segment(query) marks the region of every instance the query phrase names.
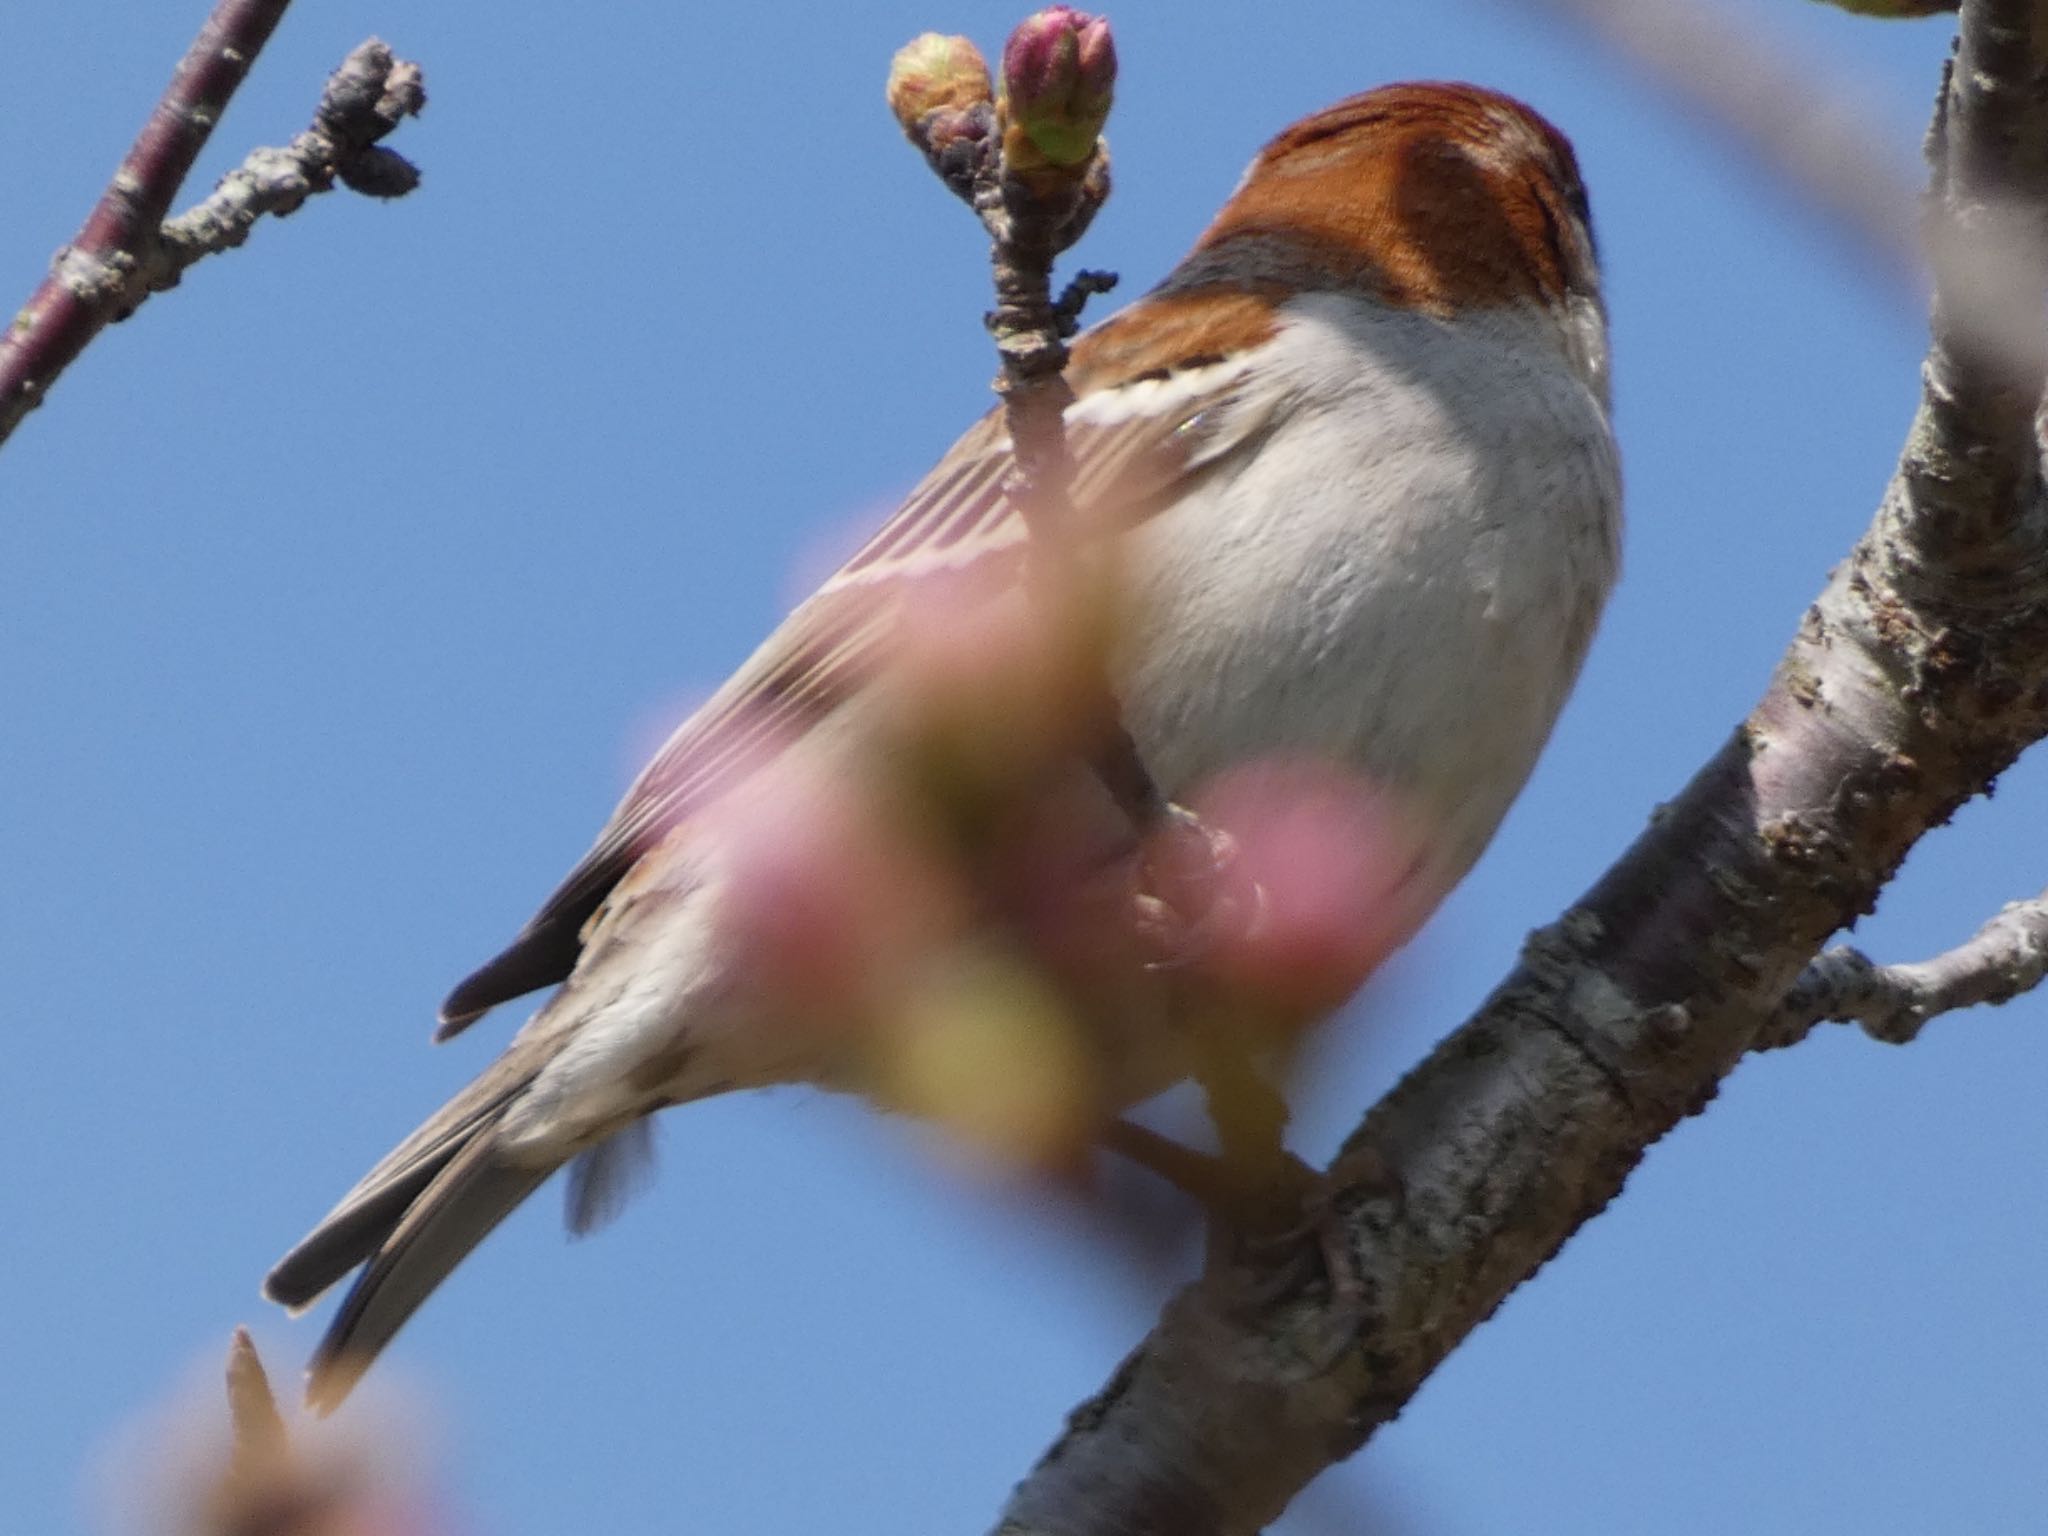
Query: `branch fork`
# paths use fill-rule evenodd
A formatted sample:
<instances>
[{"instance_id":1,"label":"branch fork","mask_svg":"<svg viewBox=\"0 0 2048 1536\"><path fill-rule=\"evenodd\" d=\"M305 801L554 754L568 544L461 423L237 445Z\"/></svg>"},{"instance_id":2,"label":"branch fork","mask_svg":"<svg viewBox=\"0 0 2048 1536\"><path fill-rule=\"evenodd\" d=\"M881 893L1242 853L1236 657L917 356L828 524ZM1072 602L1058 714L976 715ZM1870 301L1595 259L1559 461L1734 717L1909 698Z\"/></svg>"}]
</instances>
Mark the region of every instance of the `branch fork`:
<instances>
[{"instance_id":1,"label":"branch fork","mask_svg":"<svg viewBox=\"0 0 2048 1536\"><path fill-rule=\"evenodd\" d=\"M52 384L106 325L126 318L153 293L175 286L194 261L241 244L262 215L284 216L337 183L366 195L389 199L411 191L420 177L410 162L380 142L426 103L421 71L374 38L354 49L325 85L312 125L285 147L255 149L205 200L173 219L168 210L226 106L284 11L288 0L220 0L79 234L53 258L51 271L0 337L0 443L43 400Z\"/></svg>"}]
</instances>

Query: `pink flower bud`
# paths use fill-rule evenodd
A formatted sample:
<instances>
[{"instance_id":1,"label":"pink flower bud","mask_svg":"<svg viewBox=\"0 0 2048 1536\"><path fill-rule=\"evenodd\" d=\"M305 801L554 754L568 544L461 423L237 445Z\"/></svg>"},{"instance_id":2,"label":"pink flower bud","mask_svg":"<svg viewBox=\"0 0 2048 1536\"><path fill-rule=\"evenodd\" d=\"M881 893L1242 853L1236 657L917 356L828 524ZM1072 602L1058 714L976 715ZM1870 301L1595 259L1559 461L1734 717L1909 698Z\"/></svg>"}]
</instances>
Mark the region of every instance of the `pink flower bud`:
<instances>
[{"instance_id":1,"label":"pink flower bud","mask_svg":"<svg viewBox=\"0 0 2048 1536\"><path fill-rule=\"evenodd\" d=\"M1428 849L1427 831L1395 796L1345 770L1321 762L1272 759L1224 773L1195 798L1205 824L1226 831L1235 848L1234 882L1256 893L1250 921L1218 934L1205 970L1301 1019L1320 1014L1344 1001L1414 929L1429 909L1420 877Z\"/></svg>"},{"instance_id":2,"label":"pink flower bud","mask_svg":"<svg viewBox=\"0 0 2048 1536\"><path fill-rule=\"evenodd\" d=\"M1057 5L1028 17L1012 34L1003 54L1003 109L1009 129L1004 149L1018 169L1079 166L1091 159L1112 103L1117 60L1108 20Z\"/></svg>"},{"instance_id":3,"label":"pink flower bud","mask_svg":"<svg viewBox=\"0 0 2048 1536\"><path fill-rule=\"evenodd\" d=\"M835 1029L859 1028L890 1006L889 999L929 953L949 945L969 906L951 871L928 855L876 773L845 774L843 764L792 753L728 796L686 833L714 847L724 877L722 928L752 972L752 990L768 1000L770 1015Z\"/></svg>"}]
</instances>

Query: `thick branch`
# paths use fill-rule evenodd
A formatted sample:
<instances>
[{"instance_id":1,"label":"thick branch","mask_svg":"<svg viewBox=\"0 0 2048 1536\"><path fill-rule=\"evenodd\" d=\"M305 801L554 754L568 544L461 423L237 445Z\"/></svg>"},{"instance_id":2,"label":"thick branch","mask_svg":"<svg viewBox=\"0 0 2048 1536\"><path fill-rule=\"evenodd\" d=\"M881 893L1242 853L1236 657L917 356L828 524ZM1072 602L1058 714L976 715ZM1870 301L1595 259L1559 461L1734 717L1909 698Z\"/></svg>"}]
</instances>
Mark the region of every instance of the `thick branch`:
<instances>
[{"instance_id":1,"label":"thick branch","mask_svg":"<svg viewBox=\"0 0 2048 1536\"><path fill-rule=\"evenodd\" d=\"M311 128L283 149L257 149L198 207L166 224L167 212L223 110L276 25L289 0L221 0L178 67L166 92L74 242L59 252L48 275L0 339L0 443L4 441L106 324L125 318L152 293L176 284L184 269L202 256L240 244L257 217L292 212L309 195L340 182L370 195L399 196L418 180L411 166L377 142L425 103L418 70L374 40L357 47L327 84Z\"/></svg>"},{"instance_id":2,"label":"thick branch","mask_svg":"<svg viewBox=\"0 0 2048 1536\"><path fill-rule=\"evenodd\" d=\"M1808 613L1757 710L1575 909L1538 935L1490 1001L1364 1118L1332 1173L1366 1295L1361 1320L1343 1315L1315 1290L1261 1303L1239 1275L1214 1270L1170 1304L1158 1325L1016 1491L1001 1524L1004 1534L1253 1533L1273 1518L1307 1481L1394 1416L1447 1354L1615 1195L1648 1146L1709 1101L1825 939L1869 909L1909 848L2048 730L2048 578L2032 443L2015 444L1999 412L1982 421L1957 406L2019 386L1968 350L1930 365L1921 414L1875 524ZM1981 78L1949 103L1950 155L1997 164L1996 140L2048 144L2048 99L2032 89L2048 32L2032 5L1966 4L1964 55ZM1333 1367L1319 1368L1329 1329L1359 1322ZM1956 177L1945 194L1964 218L1981 183ZM1995 583L1985 550L2003 554Z\"/></svg>"},{"instance_id":3,"label":"thick branch","mask_svg":"<svg viewBox=\"0 0 2048 1536\"><path fill-rule=\"evenodd\" d=\"M1757 1049L1782 1047L1802 1041L1822 1022L1857 1023L1874 1039L1893 1044L1911 1043L1933 1017L1964 1008L2010 1001L2048 980L2048 893L2031 900L2009 904L1965 943L1925 962L1880 966L1852 946L1830 949L1808 966L1757 1039Z\"/></svg>"},{"instance_id":4,"label":"thick branch","mask_svg":"<svg viewBox=\"0 0 2048 1536\"><path fill-rule=\"evenodd\" d=\"M2012 567L2042 559L2040 463L2034 424L2048 352L2048 317L2040 298L2048 282L2048 147L2040 142L2044 67L2034 44L2045 10L2039 0L1983 0L1969 9L1931 146L1937 157L1927 226L1938 279L1923 410L1894 486L1894 517L1917 524L1913 538L1938 560L1936 580L1947 580L1961 603L1998 603Z\"/></svg>"},{"instance_id":5,"label":"thick branch","mask_svg":"<svg viewBox=\"0 0 2048 1536\"><path fill-rule=\"evenodd\" d=\"M1626 60L1664 96L1690 107L1731 147L1835 226L1851 249L1917 298L1930 263L1937 278L1928 402L1955 413L1947 436L1955 454L1933 442L1911 445L1895 494L1948 504L1943 524L1958 536L1944 558L1950 597L1967 600L1972 563L2000 586L2014 553L1972 522L1978 508L2035 508L2031 420L2048 334L2038 297L2048 284L2048 225L2042 218L2041 190L2048 177L2048 147L2025 131L2038 112L2039 70L2028 63L2037 0L2003 0L1984 8L1967 31L1928 138L1935 186L1924 200L1875 148L1884 138L1857 102L1828 85L1816 63L1788 59L1781 48L1687 0L1524 0L1575 25ZM1961 124L1953 147L1948 134L1951 100ZM2040 530L2021 530L2026 549L2040 548Z\"/></svg>"}]
</instances>

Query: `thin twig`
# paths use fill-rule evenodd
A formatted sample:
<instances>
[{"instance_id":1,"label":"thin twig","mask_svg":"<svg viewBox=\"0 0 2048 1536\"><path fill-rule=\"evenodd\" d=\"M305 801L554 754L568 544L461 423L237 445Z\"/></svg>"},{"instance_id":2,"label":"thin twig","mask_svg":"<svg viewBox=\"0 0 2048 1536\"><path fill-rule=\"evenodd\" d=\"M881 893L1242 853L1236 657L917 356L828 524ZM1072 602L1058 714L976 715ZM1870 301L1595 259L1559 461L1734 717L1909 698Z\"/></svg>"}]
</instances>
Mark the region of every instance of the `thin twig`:
<instances>
[{"instance_id":1,"label":"thin twig","mask_svg":"<svg viewBox=\"0 0 2048 1536\"><path fill-rule=\"evenodd\" d=\"M72 245L59 253L50 273L0 341L0 442L105 324L129 311L127 277L162 221L225 108L287 8L290 0L220 0L176 69L171 82Z\"/></svg>"},{"instance_id":2,"label":"thin twig","mask_svg":"<svg viewBox=\"0 0 2048 1536\"><path fill-rule=\"evenodd\" d=\"M106 325L129 315L152 293L174 285L186 267L203 256L238 245L259 216L291 212L309 195L341 183L372 196L399 196L418 181L412 166L377 142L425 103L419 72L374 39L356 48L326 85L312 127L283 149L257 149L192 211L166 223L169 208L221 115L287 6L289 0L220 0L78 236L53 259L52 269L0 338L0 444Z\"/></svg>"},{"instance_id":3,"label":"thin twig","mask_svg":"<svg viewBox=\"0 0 2048 1536\"><path fill-rule=\"evenodd\" d=\"M1051 266L1058 253L1076 240L1108 195L1107 151L1099 151L1085 182L1043 199L1023 177L994 174L976 204L992 237L991 260L997 303L987 318L1002 364L994 389L1003 401L1015 465L1004 489L1030 530L1028 548L1034 586L1055 614L1078 598L1083 605L1104 600L1091 543L1076 525L1072 499L1075 464L1065 436L1064 416L1076 397L1065 375L1071 338L1088 297L1112 290L1116 274L1083 269L1056 299L1051 290ZM1113 688L1105 674L1093 680L1102 737L1094 768L1119 806L1142 829L1158 824L1168 808L1127 730Z\"/></svg>"},{"instance_id":4,"label":"thin twig","mask_svg":"<svg viewBox=\"0 0 2048 1536\"><path fill-rule=\"evenodd\" d=\"M1100 144L1081 177L1040 178L1013 174L995 154L984 158L970 199L990 235L995 306L986 318L1002 364L994 387L1003 404L1015 464L1004 489L1026 524L1033 582L1049 612L1060 613L1077 600L1084 605L1103 600L1091 544L1075 521L1072 490L1076 466L1067 442L1064 417L1076 397L1065 375L1071 338L1088 297L1112 290L1116 274L1083 269L1056 299L1051 280L1052 262L1084 233L1110 192L1108 152ZM1168 808L1128 733L1110 682L1105 674L1092 680L1102 738L1094 767L1108 790L1136 826L1151 827Z\"/></svg>"},{"instance_id":5,"label":"thin twig","mask_svg":"<svg viewBox=\"0 0 2048 1536\"><path fill-rule=\"evenodd\" d=\"M1089 183L1061 182L1044 195L1025 178L994 171L977 191L976 206L992 238L991 261L997 303L987 319L1003 368L995 387L1004 404L1017 468L1008 490L1031 526L1035 548L1072 544L1070 497L1074 466L1064 438L1063 417L1075 397L1063 374L1070 354L1066 342L1074 332L1085 295L1114 286L1115 276L1089 271L1058 301L1051 292L1051 265L1077 234L1074 215L1084 206L1099 207L1108 190L1106 155L1099 155ZM1094 187L1084 199L1083 185Z\"/></svg>"},{"instance_id":6,"label":"thin twig","mask_svg":"<svg viewBox=\"0 0 2048 1536\"><path fill-rule=\"evenodd\" d=\"M396 1443L374 1439L294 1445L249 1331L236 1328L227 1363L227 1388L232 1442L227 1464L205 1463L190 1497L179 1504L179 1528L195 1536L313 1536L341 1532L428 1532L435 1527L417 1518L404 1494L404 1459Z\"/></svg>"},{"instance_id":7,"label":"thin twig","mask_svg":"<svg viewBox=\"0 0 2048 1536\"><path fill-rule=\"evenodd\" d=\"M289 215L313 194L330 190L336 181L364 195L386 198L404 195L418 184L419 174L408 160L378 142L405 118L421 112L426 101L421 73L417 65L395 58L386 44L373 38L355 48L328 81L311 126L285 147L254 149L200 204L162 225L155 253L160 266L149 274L151 290L175 285L185 266L241 244L259 217Z\"/></svg>"},{"instance_id":8,"label":"thin twig","mask_svg":"<svg viewBox=\"0 0 2048 1536\"><path fill-rule=\"evenodd\" d=\"M1911 1043L1930 1020L1942 1014L1981 1004L2002 1004L2030 991L2048 978L2048 892L2033 899L2009 904L1965 943L1925 962L1880 966L1852 946L1832 948L1807 967L1758 1036L1756 1050L1768 1050L1799 1043L1823 1022L1858 1024L1874 1040L1896 1044Z\"/></svg>"}]
</instances>

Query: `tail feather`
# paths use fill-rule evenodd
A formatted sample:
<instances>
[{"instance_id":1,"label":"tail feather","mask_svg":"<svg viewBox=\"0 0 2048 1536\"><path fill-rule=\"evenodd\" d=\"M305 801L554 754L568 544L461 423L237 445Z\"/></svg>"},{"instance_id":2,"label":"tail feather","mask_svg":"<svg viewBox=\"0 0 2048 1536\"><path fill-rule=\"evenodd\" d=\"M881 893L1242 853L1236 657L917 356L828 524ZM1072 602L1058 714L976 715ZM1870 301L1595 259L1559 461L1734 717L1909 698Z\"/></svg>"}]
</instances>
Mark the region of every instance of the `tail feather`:
<instances>
[{"instance_id":1,"label":"tail feather","mask_svg":"<svg viewBox=\"0 0 2048 1536\"><path fill-rule=\"evenodd\" d=\"M265 1295L298 1311L359 1265L363 1265L309 1366L308 1402L324 1411L340 1403L368 1364L455 1265L578 1148L574 1137L564 1134L559 1157L516 1161L504 1152L500 1129L507 1115L584 1022L579 1011L550 1008L535 1017L502 1055L375 1166L300 1243L281 1259L264 1282Z\"/></svg>"},{"instance_id":2,"label":"tail feather","mask_svg":"<svg viewBox=\"0 0 2048 1536\"><path fill-rule=\"evenodd\" d=\"M339 1404L379 1353L451 1270L554 1171L552 1164L536 1167L508 1162L497 1147L496 1115L476 1129L406 1206L359 1274L308 1365L307 1404L322 1415Z\"/></svg>"},{"instance_id":3,"label":"tail feather","mask_svg":"<svg viewBox=\"0 0 2048 1536\"><path fill-rule=\"evenodd\" d=\"M372 1256L397 1227L413 1203L454 1156L458 1147L450 1145L396 1179L365 1195L346 1201L272 1268L262 1284L264 1297L285 1307L295 1316L310 1307L325 1291Z\"/></svg>"},{"instance_id":4,"label":"tail feather","mask_svg":"<svg viewBox=\"0 0 2048 1536\"><path fill-rule=\"evenodd\" d=\"M579 934L584 922L602 899L609 882L564 913L554 914L552 903L504 950L459 982L440 1006L435 1042L446 1042L500 1003L563 981L574 967L581 947Z\"/></svg>"},{"instance_id":5,"label":"tail feather","mask_svg":"<svg viewBox=\"0 0 2048 1536\"><path fill-rule=\"evenodd\" d=\"M496 1124L513 1098L533 1079L536 1068L515 1048L384 1158L351 1190L319 1224L273 1267L263 1283L263 1295L297 1313L306 1309L326 1290L380 1249L431 1183L488 1127Z\"/></svg>"}]
</instances>

